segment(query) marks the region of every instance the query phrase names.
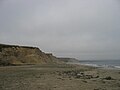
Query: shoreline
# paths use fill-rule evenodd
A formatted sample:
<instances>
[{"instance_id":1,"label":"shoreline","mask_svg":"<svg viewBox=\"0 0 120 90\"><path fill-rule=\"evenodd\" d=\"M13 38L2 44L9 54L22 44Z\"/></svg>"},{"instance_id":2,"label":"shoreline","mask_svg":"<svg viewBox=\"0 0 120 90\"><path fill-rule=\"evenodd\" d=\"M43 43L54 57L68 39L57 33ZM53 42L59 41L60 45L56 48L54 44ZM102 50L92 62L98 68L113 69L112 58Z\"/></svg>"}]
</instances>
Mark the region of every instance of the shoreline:
<instances>
[{"instance_id":1,"label":"shoreline","mask_svg":"<svg viewBox=\"0 0 120 90\"><path fill-rule=\"evenodd\" d=\"M107 65L102 65L94 64L90 63L92 64L82 63L68 63L66 64L71 64L80 65L93 67L103 69L107 69L120 70L120 66Z\"/></svg>"}]
</instances>

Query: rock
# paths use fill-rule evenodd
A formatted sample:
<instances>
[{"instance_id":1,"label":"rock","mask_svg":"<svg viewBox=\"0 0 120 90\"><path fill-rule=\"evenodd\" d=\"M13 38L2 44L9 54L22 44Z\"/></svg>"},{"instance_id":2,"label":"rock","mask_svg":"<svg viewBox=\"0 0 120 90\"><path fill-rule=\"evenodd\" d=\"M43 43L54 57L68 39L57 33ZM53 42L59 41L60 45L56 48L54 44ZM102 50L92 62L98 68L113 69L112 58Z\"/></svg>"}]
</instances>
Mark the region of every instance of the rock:
<instances>
[{"instance_id":1,"label":"rock","mask_svg":"<svg viewBox=\"0 0 120 90\"><path fill-rule=\"evenodd\" d=\"M87 81L85 80L81 80L85 83L87 83Z\"/></svg>"},{"instance_id":2,"label":"rock","mask_svg":"<svg viewBox=\"0 0 120 90\"><path fill-rule=\"evenodd\" d=\"M108 76L103 79L107 80L113 80L113 78L109 76Z\"/></svg>"},{"instance_id":3,"label":"rock","mask_svg":"<svg viewBox=\"0 0 120 90\"><path fill-rule=\"evenodd\" d=\"M86 75L85 74L84 79L90 79L94 77L91 75Z\"/></svg>"},{"instance_id":4,"label":"rock","mask_svg":"<svg viewBox=\"0 0 120 90\"><path fill-rule=\"evenodd\" d=\"M80 78L84 77L84 73L82 72L76 74L76 78Z\"/></svg>"}]
</instances>

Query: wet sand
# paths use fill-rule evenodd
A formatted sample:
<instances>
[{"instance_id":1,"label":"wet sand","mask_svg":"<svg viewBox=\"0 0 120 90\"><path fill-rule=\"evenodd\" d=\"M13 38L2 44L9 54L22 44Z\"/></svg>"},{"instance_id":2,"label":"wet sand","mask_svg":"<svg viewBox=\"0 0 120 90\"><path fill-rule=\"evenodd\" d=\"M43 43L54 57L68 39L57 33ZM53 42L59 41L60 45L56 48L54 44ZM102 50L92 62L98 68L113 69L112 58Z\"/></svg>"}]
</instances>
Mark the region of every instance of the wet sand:
<instances>
[{"instance_id":1,"label":"wet sand","mask_svg":"<svg viewBox=\"0 0 120 90\"><path fill-rule=\"evenodd\" d=\"M52 64L54 65L36 65L18 66L14 66L0 67L0 90L120 90L120 70L115 70L99 69L94 67L90 67L81 65L65 65L67 64L58 65Z\"/></svg>"}]
</instances>

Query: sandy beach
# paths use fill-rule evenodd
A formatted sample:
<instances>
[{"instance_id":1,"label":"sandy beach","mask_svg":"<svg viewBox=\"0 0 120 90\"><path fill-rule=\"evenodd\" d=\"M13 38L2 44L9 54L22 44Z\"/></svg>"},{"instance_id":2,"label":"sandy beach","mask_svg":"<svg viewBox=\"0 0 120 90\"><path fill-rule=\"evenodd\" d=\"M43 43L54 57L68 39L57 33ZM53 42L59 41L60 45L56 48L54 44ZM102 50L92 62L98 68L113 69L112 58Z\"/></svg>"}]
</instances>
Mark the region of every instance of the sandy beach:
<instances>
[{"instance_id":1,"label":"sandy beach","mask_svg":"<svg viewBox=\"0 0 120 90\"><path fill-rule=\"evenodd\" d=\"M37 65L19 66L14 66L0 67L0 90L120 90L120 70L115 70L99 69L94 67L90 67L81 65L68 65L64 64L60 65L54 65L56 64L49 65L45 64L47 65Z\"/></svg>"}]
</instances>

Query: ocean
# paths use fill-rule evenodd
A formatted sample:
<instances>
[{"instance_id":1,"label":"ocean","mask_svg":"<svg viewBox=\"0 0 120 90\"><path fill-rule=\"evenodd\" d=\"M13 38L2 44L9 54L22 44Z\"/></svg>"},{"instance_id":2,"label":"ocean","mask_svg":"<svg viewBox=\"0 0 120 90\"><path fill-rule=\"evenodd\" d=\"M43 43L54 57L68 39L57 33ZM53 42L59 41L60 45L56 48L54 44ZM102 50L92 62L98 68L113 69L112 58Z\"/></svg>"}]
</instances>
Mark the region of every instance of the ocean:
<instances>
[{"instance_id":1,"label":"ocean","mask_svg":"<svg viewBox=\"0 0 120 90\"><path fill-rule=\"evenodd\" d=\"M81 59L80 64L84 65L97 67L101 68L105 68L116 69L120 69L120 60L82 60Z\"/></svg>"}]
</instances>

